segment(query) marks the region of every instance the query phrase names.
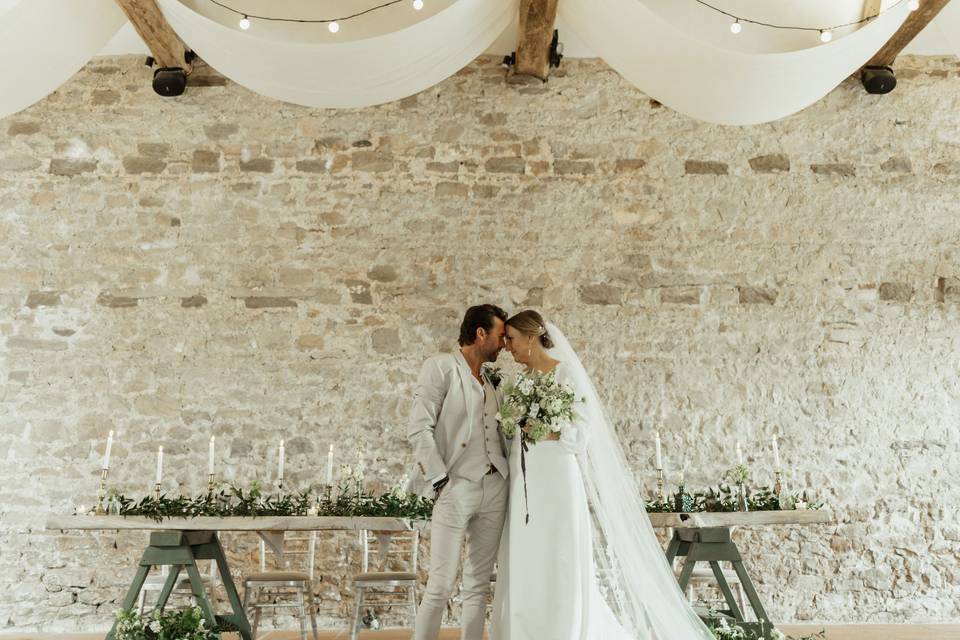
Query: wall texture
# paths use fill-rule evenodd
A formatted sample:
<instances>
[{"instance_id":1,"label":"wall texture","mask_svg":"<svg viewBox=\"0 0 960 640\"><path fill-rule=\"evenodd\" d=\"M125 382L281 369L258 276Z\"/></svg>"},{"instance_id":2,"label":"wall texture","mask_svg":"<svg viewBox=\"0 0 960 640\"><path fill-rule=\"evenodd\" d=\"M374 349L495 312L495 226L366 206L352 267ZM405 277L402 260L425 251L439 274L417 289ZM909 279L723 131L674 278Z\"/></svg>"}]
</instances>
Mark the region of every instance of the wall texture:
<instances>
[{"instance_id":1,"label":"wall texture","mask_svg":"<svg viewBox=\"0 0 960 640\"><path fill-rule=\"evenodd\" d=\"M203 488L207 438L216 433L228 477L239 482L271 476L277 439L288 439L288 479L304 487L322 476L329 442L343 452L365 442L367 461L385 483L402 475L410 455L402 436L412 382L424 357L453 346L461 310L478 301L540 308L571 335L609 404L633 466L651 489L652 431L660 428L671 473L684 467L691 486L714 482L733 461L733 441L741 439L757 477L770 476L769 434L779 434L790 488L813 488L838 511L838 525L738 532L771 613L778 621L960 621L960 434L960 67L954 59L904 59L896 92L870 97L852 80L799 115L761 127L727 128L692 121L645 97L599 61L569 61L545 86L509 86L495 60L484 58L427 92L391 105L363 110L313 110L272 102L213 75L179 99L158 99L149 88L149 71L134 57L96 60L50 98L0 123L0 590L0 629L80 630L105 627L117 607L143 536L44 532L45 515L92 502L105 433L115 428L113 484L135 493L147 491L157 444L166 447L169 485L193 493ZM358 559L352 537L327 538L320 611L328 625L350 610L344 566ZM237 571L252 567L253 541L232 540Z\"/></svg>"}]
</instances>

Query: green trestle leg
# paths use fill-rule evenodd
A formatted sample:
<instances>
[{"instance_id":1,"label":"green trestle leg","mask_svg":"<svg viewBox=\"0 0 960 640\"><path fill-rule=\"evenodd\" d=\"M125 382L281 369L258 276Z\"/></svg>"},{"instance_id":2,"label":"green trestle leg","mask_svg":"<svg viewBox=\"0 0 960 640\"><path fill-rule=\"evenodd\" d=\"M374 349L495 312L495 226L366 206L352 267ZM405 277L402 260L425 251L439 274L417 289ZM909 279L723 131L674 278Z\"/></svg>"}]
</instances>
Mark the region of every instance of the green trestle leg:
<instances>
[{"instance_id":1,"label":"green trestle leg","mask_svg":"<svg viewBox=\"0 0 960 640\"><path fill-rule=\"evenodd\" d=\"M151 533L149 545L144 552L122 605L123 610L133 610L151 567L170 566L170 571L153 610L163 610L183 570L187 572L193 596L202 613L207 624L212 628L216 625L216 617L211 603L205 590L196 560L212 560L216 563L219 576L231 606L232 614L220 616L236 625L243 640L252 640L251 630L222 548L214 531L161 531ZM113 640L117 625L115 621L105 640Z\"/></svg>"}]
</instances>

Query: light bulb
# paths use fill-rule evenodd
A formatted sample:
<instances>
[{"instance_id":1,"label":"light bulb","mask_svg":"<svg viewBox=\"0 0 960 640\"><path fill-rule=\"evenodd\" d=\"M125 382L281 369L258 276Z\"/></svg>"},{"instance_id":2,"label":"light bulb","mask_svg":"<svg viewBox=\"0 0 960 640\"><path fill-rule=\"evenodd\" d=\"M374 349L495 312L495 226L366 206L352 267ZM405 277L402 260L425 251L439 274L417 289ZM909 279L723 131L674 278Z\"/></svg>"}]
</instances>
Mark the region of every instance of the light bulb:
<instances>
[{"instance_id":1,"label":"light bulb","mask_svg":"<svg viewBox=\"0 0 960 640\"><path fill-rule=\"evenodd\" d=\"M424 1L422 0L413 0L413 1L412 5L415 10L422 10L424 6Z\"/></svg>"},{"instance_id":2,"label":"light bulb","mask_svg":"<svg viewBox=\"0 0 960 640\"><path fill-rule=\"evenodd\" d=\"M243 30L248 30L252 24L249 19L245 14L239 22L239 27Z\"/></svg>"},{"instance_id":3,"label":"light bulb","mask_svg":"<svg viewBox=\"0 0 960 640\"><path fill-rule=\"evenodd\" d=\"M822 30L820 33L820 41L826 43L832 41L832 32L829 30Z\"/></svg>"},{"instance_id":4,"label":"light bulb","mask_svg":"<svg viewBox=\"0 0 960 640\"><path fill-rule=\"evenodd\" d=\"M739 34L742 30L742 26L738 19L730 25L730 30L732 34Z\"/></svg>"},{"instance_id":5,"label":"light bulb","mask_svg":"<svg viewBox=\"0 0 960 640\"><path fill-rule=\"evenodd\" d=\"M919 0L911 0L908 4L908 6L911 11L915 11L919 9L920 5L920 4Z\"/></svg>"},{"instance_id":6,"label":"light bulb","mask_svg":"<svg viewBox=\"0 0 960 640\"><path fill-rule=\"evenodd\" d=\"M338 23L339 22L333 21L328 24L328 28L331 33L336 33L339 31L340 27Z\"/></svg>"}]
</instances>

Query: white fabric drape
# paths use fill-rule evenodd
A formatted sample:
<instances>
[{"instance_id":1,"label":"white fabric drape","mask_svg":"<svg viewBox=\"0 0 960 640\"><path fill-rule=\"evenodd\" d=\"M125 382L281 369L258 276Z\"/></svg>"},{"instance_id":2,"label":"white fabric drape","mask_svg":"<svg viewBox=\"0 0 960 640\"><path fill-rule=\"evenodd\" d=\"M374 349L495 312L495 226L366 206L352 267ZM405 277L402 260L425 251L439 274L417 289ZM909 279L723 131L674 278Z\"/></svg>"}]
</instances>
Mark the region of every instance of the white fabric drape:
<instances>
[{"instance_id":1,"label":"white fabric drape","mask_svg":"<svg viewBox=\"0 0 960 640\"><path fill-rule=\"evenodd\" d=\"M393 101L419 92L454 74L483 52L510 23L518 9L518 0L459 0L439 13L407 28L370 38L339 43L285 42L258 37L212 20L188 8L178 0L159 0L160 7L172 27L197 54L226 77L265 96L311 107L361 107Z\"/></svg>"},{"instance_id":2,"label":"white fabric drape","mask_svg":"<svg viewBox=\"0 0 960 640\"><path fill-rule=\"evenodd\" d=\"M99 51L126 22L126 18L113 0L21 0L0 10L0 58L4 63L5 78L0 96L0 118L16 113L50 94L77 72Z\"/></svg>"},{"instance_id":3,"label":"white fabric drape","mask_svg":"<svg viewBox=\"0 0 960 640\"><path fill-rule=\"evenodd\" d=\"M558 11L580 38L626 80L664 104L691 117L720 124L745 125L772 121L792 114L819 100L865 63L896 31L909 13L908 2L903 2L856 31L828 43L797 51L759 54L728 50L694 39L678 27L665 21L640 0L561 0Z\"/></svg>"}]
</instances>

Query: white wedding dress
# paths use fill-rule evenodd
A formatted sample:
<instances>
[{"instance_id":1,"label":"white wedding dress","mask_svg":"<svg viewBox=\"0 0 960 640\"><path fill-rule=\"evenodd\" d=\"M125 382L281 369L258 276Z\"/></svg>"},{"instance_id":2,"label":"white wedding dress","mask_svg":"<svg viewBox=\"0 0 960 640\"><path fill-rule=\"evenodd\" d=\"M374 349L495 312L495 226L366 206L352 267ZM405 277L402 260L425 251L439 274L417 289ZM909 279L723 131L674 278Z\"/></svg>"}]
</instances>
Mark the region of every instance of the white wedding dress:
<instances>
[{"instance_id":1,"label":"white wedding dress","mask_svg":"<svg viewBox=\"0 0 960 640\"><path fill-rule=\"evenodd\" d=\"M510 453L510 494L507 518L501 541L490 640L629 640L632 636L622 627L601 595L594 568L591 522L585 489L576 454L584 454L590 427L578 413L575 421L563 429L560 440L540 442L527 448L526 456L527 496L525 500L519 438L513 438ZM567 365L561 362L554 371L558 382L572 384Z\"/></svg>"},{"instance_id":2,"label":"white wedding dress","mask_svg":"<svg viewBox=\"0 0 960 640\"><path fill-rule=\"evenodd\" d=\"M542 441L528 447L525 457L527 498L524 494L520 438L512 439L510 454L510 491L508 512L500 546L490 640L713 640L713 636L685 600L646 514L639 487L635 484L616 435L590 379L578 357L558 328L549 323L546 328L555 346L547 352L558 361L556 378L572 387L577 401L573 423L563 428L559 441Z\"/></svg>"}]
</instances>

